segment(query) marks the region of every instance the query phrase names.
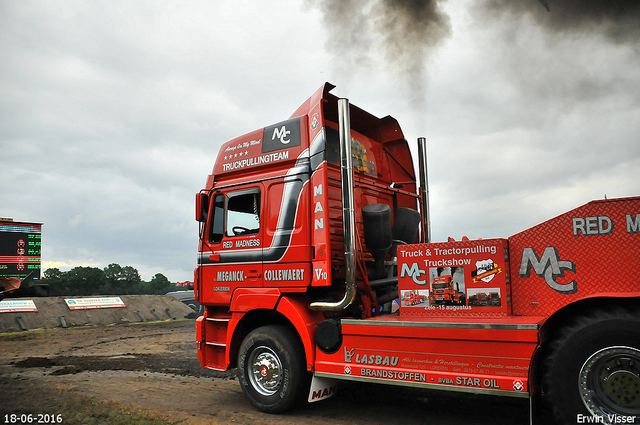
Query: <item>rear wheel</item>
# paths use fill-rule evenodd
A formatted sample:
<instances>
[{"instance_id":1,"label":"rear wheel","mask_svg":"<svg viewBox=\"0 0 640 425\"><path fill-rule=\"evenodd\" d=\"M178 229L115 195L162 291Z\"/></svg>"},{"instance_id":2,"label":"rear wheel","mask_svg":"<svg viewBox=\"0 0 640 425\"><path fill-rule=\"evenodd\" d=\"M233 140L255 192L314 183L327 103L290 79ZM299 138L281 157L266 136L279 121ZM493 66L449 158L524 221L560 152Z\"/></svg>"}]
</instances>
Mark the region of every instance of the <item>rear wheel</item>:
<instances>
[{"instance_id":1,"label":"rear wheel","mask_svg":"<svg viewBox=\"0 0 640 425\"><path fill-rule=\"evenodd\" d=\"M549 345L549 354L545 361L545 374L543 378L543 384L547 398L557 419L563 423L574 424L580 419L580 415L597 418L600 423L620 423L622 417L628 418L624 422L640 423L640 314L636 311L620 308L594 310L582 317L575 319L558 333L557 338Z\"/></svg>"},{"instance_id":2,"label":"rear wheel","mask_svg":"<svg viewBox=\"0 0 640 425\"><path fill-rule=\"evenodd\" d=\"M249 400L259 409L268 413L280 413L289 409L304 396L308 373L306 372L304 351L300 342L292 330L284 326L275 325L258 328L249 333L240 346L238 362L237 375L242 389Z\"/></svg>"}]
</instances>

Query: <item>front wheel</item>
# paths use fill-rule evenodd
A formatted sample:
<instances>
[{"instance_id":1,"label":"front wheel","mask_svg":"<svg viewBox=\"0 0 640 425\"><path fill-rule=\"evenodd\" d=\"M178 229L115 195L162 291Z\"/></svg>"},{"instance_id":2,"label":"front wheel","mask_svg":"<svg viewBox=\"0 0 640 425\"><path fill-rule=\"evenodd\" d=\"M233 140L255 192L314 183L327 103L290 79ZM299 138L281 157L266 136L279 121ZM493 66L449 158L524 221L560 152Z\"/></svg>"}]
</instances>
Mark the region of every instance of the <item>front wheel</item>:
<instances>
[{"instance_id":1,"label":"front wheel","mask_svg":"<svg viewBox=\"0 0 640 425\"><path fill-rule=\"evenodd\" d=\"M547 397L557 419L563 423L574 424L582 419L596 420L600 423L640 423L640 313L636 310L618 308L594 310L582 317L577 318L560 331L549 347L549 354L544 364L545 370L543 385Z\"/></svg>"},{"instance_id":2,"label":"front wheel","mask_svg":"<svg viewBox=\"0 0 640 425\"><path fill-rule=\"evenodd\" d=\"M239 352L237 374L242 390L250 401L259 409L267 413L280 413L289 409L304 396L305 386L307 379L304 351L300 342L294 333L285 326L274 325L258 328L248 334L241 344Z\"/></svg>"}]
</instances>

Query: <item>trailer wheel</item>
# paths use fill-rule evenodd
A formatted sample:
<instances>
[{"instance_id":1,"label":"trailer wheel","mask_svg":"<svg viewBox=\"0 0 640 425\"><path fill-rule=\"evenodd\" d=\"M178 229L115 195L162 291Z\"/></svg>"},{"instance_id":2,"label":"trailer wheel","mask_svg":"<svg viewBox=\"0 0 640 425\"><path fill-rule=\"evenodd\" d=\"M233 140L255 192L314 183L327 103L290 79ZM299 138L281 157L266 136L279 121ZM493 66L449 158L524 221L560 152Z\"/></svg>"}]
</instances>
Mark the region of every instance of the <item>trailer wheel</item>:
<instances>
[{"instance_id":1,"label":"trailer wheel","mask_svg":"<svg viewBox=\"0 0 640 425\"><path fill-rule=\"evenodd\" d=\"M606 423L614 422L622 417L634 417L633 423L640 423L640 349L640 314L636 311L616 307L609 309L598 309L575 319L559 332L549 347L548 355L544 363L543 389L556 419L562 423L571 424L579 423L581 417Z\"/></svg>"},{"instance_id":2,"label":"trailer wheel","mask_svg":"<svg viewBox=\"0 0 640 425\"><path fill-rule=\"evenodd\" d=\"M237 374L242 390L250 401L260 410L267 413L281 413L293 407L295 403L305 395L305 385L308 380L305 364L305 359L303 347L291 330L284 326L275 325L262 327L254 330L248 334L241 344L239 351Z\"/></svg>"}]
</instances>

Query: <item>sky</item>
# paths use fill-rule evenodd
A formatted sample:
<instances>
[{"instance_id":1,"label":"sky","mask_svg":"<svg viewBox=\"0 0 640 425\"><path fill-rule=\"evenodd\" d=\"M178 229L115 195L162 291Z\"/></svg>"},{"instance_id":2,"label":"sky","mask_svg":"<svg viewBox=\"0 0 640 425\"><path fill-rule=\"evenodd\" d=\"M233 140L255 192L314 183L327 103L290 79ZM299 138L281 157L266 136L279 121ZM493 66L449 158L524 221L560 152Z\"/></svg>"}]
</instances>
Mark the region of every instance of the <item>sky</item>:
<instances>
[{"instance_id":1,"label":"sky","mask_svg":"<svg viewBox=\"0 0 640 425\"><path fill-rule=\"evenodd\" d=\"M105 267L112 263L136 267L145 281L160 272L172 281L193 280L199 228L194 219L194 195L203 188L222 142L286 119L326 81L338 86L331 92L379 117L390 115L398 120L414 152L417 137L427 137L432 240L507 237L595 199L640 196L640 3L635 0L534 0L418 1L414 0L162 1L68 1L0 0L0 217L42 224L42 267L68 270L77 266Z\"/></svg>"}]
</instances>

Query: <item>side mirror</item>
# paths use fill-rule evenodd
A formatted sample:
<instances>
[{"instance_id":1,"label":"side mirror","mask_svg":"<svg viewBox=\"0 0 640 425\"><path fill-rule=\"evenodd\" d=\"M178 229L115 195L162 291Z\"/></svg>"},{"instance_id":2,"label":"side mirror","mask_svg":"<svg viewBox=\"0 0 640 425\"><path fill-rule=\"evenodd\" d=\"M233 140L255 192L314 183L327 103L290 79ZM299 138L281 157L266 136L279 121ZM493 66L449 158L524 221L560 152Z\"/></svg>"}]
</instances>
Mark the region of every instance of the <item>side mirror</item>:
<instances>
[{"instance_id":1,"label":"side mirror","mask_svg":"<svg viewBox=\"0 0 640 425\"><path fill-rule=\"evenodd\" d=\"M200 192L196 194L196 203L195 217L196 221L201 222L206 222L208 214L209 204L209 197L206 193Z\"/></svg>"}]
</instances>

